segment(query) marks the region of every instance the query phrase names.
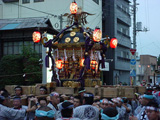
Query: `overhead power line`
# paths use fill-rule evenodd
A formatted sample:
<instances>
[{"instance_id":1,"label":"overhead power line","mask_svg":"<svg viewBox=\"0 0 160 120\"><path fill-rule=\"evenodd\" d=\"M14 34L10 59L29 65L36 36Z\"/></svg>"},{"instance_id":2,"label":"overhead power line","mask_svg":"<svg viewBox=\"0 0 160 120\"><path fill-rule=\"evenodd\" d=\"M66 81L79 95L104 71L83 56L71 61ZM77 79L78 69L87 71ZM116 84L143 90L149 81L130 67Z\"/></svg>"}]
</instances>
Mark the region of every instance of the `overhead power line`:
<instances>
[{"instance_id":1,"label":"overhead power line","mask_svg":"<svg viewBox=\"0 0 160 120\"><path fill-rule=\"evenodd\" d=\"M0 79L2 77L8 77L21 76L25 75L26 77L26 75L37 74L41 74L43 72L41 71L37 72L27 73L18 74L8 75L0 75Z\"/></svg>"},{"instance_id":2,"label":"overhead power line","mask_svg":"<svg viewBox=\"0 0 160 120\"><path fill-rule=\"evenodd\" d=\"M21 5L13 3L11 4L15 5L29 9L35 11L49 15L56 17L60 16L58 15L54 15L54 14L42 11L32 8Z\"/></svg>"}]
</instances>

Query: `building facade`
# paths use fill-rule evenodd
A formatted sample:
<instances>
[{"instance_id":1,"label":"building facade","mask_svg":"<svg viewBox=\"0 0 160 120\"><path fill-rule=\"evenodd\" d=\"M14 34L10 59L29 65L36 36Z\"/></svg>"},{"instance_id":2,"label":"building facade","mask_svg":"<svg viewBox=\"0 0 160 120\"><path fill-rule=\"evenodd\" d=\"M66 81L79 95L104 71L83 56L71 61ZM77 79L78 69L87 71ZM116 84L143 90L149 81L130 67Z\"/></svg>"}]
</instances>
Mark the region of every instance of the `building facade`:
<instances>
[{"instance_id":1,"label":"building facade","mask_svg":"<svg viewBox=\"0 0 160 120\"><path fill-rule=\"evenodd\" d=\"M41 56L42 51L42 47L41 43L34 43L32 39L32 34L33 32L39 30L42 34L45 30L46 31L51 34L52 33L56 34L59 32L55 30L54 30L51 24L50 20L42 17L34 18L25 18L7 19L0 19L0 59L5 55L17 55L22 53L22 47L27 46L29 46L34 50Z\"/></svg>"},{"instance_id":2,"label":"building facade","mask_svg":"<svg viewBox=\"0 0 160 120\"><path fill-rule=\"evenodd\" d=\"M3 0L1 1L0 2L0 19L17 18L39 17L44 17L49 18L51 22L53 27L57 30L62 29L66 26L68 22L66 17L62 16L66 13L70 13L70 5L73 0ZM86 24L86 27L89 27L93 29L98 26L98 27L102 28L102 0L83 0L79 1L76 1L78 6L80 6L82 10L92 14L94 14L94 15L87 17L88 24Z\"/></svg>"},{"instance_id":3,"label":"building facade","mask_svg":"<svg viewBox=\"0 0 160 120\"><path fill-rule=\"evenodd\" d=\"M120 82L128 84L130 84L130 55L131 41L130 34L131 18L129 10L130 1L128 0L104 0L102 6L103 4L103 18L102 22L103 28L103 35L106 35L110 37L111 38L116 37L118 40L118 45L116 49L111 49L110 47L106 53L106 61L109 61L110 65L110 71L108 71L104 72L104 83L108 85L118 84Z\"/></svg>"},{"instance_id":4,"label":"building facade","mask_svg":"<svg viewBox=\"0 0 160 120\"><path fill-rule=\"evenodd\" d=\"M155 70L157 70L157 58L156 56L146 55L140 55L139 64L137 64L137 69L136 73L137 75L137 79L138 83L141 83L145 81L147 83L153 83L157 81L157 75L155 74Z\"/></svg>"}]
</instances>

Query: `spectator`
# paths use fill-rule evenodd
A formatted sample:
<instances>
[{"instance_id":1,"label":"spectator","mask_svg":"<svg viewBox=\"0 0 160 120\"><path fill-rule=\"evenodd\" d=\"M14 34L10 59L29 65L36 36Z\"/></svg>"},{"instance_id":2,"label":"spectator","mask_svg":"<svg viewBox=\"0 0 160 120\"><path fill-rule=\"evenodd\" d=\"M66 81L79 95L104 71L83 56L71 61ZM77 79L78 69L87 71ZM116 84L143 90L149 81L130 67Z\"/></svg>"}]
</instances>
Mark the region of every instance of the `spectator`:
<instances>
[{"instance_id":1,"label":"spectator","mask_svg":"<svg viewBox=\"0 0 160 120\"><path fill-rule=\"evenodd\" d=\"M155 91L154 96L158 104L160 104L160 87L158 86L156 86L156 93Z\"/></svg>"},{"instance_id":2,"label":"spectator","mask_svg":"<svg viewBox=\"0 0 160 120\"><path fill-rule=\"evenodd\" d=\"M10 105L10 100L8 94L9 93L4 92L4 94L3 92L1 96L0 94L0 120L14 120L12 119L18 120L25 117L26 112L28 112L28 110L18 110L11 108L6 107L8 106L9 103Z\"/></svg>"},{"instance_id":3,"label":"spectator","mask_svg":"<svg viewBox=\"0 0 160 120\"><path fill-rule=\"evenodd\" d=\"M143 107L141 103L143 95L140 95L138 99L139 101L139 106L137 106L137 108L133 111L133 115L136 116L137 116ZM132 105L132 107L133 107L133 106Z\"/></svg>"},{"instance_id":4,"label":"spectator","mask_svg":"<svg viewBox=\"0 0 160 120\"><path fill-rule=\"evenodd\" d=\"M29 110L30 108L30 112L27 113L27 118L26 116L27 120L34 120L35 116L35 111L37 108L36 103L35 99L36 101L35 96L31 95L27 97L28 107Z\"/></svg>"},{"instance_id":5,"label":"spectator","mask_svg":"<svg viewBox=\"0 0 160 120\"><path fill-rule=\"evenodd\" d=\"M123 107L127 108L126 109L126 112L124 116L124 120L128 120L130 115L132 114L132 108L130 104L128 103L128 99L125 97L122 98L123 104L122 103Z\"/></svg>"},{"instance_id":6,"label":"spectator","mask_svg":"<svg viewBox=\"0 0 160 120\"><path fill-rule=\"evenodd\" d=\"M35 103L40 105L40 107L45 106L47 106L47 99L45 97L41 97L38 99L38 103Z\"/></svg>"},{"instance_id":7,"label":"spectator","mask_svg":"<svg viewBox=\"0 0 160 120\"><path fill-rule=\"evenodd\" d=\"M152 94L151 93L147 93L143 95L141 103L143 107L142 108L138 114L137 114L136 118L139 120L143 119L141 120L145 119L148 119L145 111L146 106L150 103L149 102L153 101L153 97L154 98ZM135 118L135 116L130 117L131 120L134 120Z\"/></svg>"},{"instance_id":8,"label":"spectator","mask_svg":"<svg viewBox=\"0 0 160 120\"><path fill-rule=\"evenodd\" d=\"M119 115L117 109L112 107L107 107L109 108L105 108L103 111L103 113L101 113L101 120L118 120L119 119Z\"/></svg>"},{"instance_id":9,"label":"spectator","mask_svg":"<svg viewBox=\"0 0 160 120\"><path fill-rule=\"evenodd\" d=\"M47 106L51 108L55 113L55 118L60 118L61 116L61 114L59 110L57 105L60 103L60 98L58 93L56 92L52 92L50 95L50 102Z\"/></svg>"},{"instance_id":10,"label":"spectator","mask_svg":"<svg viewBox=\"0 0 160 120\"><path fill-rule=\"evenodd\" d=\"M82 98L84 93L86 92L85 88L81 87L80 89L79 87L79 92L78 93L81 97Z\"/></svg>"},{"instance_id":11,"label":"spectator","mask_svg":"<svg viewBox=\"0 0 160 120\"><path fill-rule=\"evenodd\" d=\"M73 109L74 105L70 102L64 102L62 103L60 108L62 117L55 120L79 120L81 119L72 117L73 113Z\"/></svg>"},{"instance_id":12,"label":"spectator","mask_svg":"<svg viewBox=\"0 0 160 120\"><path fill-rule=\"evenodd\" d=\"M15 96L17 96L21 97L22 95L22 91L23 93L22 87L18 86L16 86L14 90L15 90Z\"/></svg>"},{"instance_id":13,"label":"spectator","mask_svg":"<svg viewBox=\"0 0 160 120\"><path fill-rule=\"evenodd\" d=\"M39 108L35 111L36 120L56 120L54 119L55 113L55 111L54 111L50 108L46 106L43 106Z\"/></svg>"},{"instance_id":14,"label":"spectator","mask_svg":"<svg viewBox=\"0 0 160 120\"><path fill-rule=\"evenodd\" d=\"M0 95L5 92L8 93L8 92L5 88L1 88L3 89L0 89Z\"/></svg>"},{"instance_id":15,"label":"spectator","mask_svg":"<svg viewBox=\"0 0 160 120\"><path fill-rule=\"evenodd\" d=\"M138 97L141 95L139 93L135 93L134 96L134 97L131 101L132 108L132 112L134 112L135 109L140 105L138 99Z\"/></svg>"},{"instance_id":16,"label":"spectator","mask_svg":"<svg viewBox=\"0 0 160 120\"><path fill-rule=\"evenodd\" d=\"M45 86L41 86L40 89L40 95L44 95L47 94L47 88Z\"/></svg>"},{"instance_id":17,"label":"spectator","mask_svg":"<svg viewBox=\"0 0 160 120\"><path fill-rule=\"evenodd\" d=\"M159 109L160 110L158 106L158 103L151 101L153 102L150 102L146 108L146 110L147 116L149 120L160 120L160 117L159 114L160 116L159 111L160 113Z\"/></svg>"},{"instance_id":18,"label":"spectator","mask_svg":"<svg viewBox=\"0 0 160 120\"><path fill-rule=\"evenodd\" d=\"M93 106L92 107L94 96L92 93L84 93L83 96L83 105L75 108L74 111L74 112L73 116L80 119L85 120L99 120L99 109L97 107Z\"/></svg>"},{"instance_id":19,"label":"spectator","mask_svg":"<svg viewBox=\"0 0 160 120\"><path fill-rule=\"evenodd\" d=\"M22 102L20 97L15 96L13 99L13 109L22 110L27 110L29 108L26 106L22 105ZM23 117L18 120L23 120L27 118L25 117L26 118ZM14 118L12 119L14 120Z\"/></svg>"},{"instance_id":20,"label":"spectator","mask_svg":"<svg viewBox=\"0 0 160 120\"><path fill-rule=\"evenodd\" d=\"M78 107L78 106L82 105L82 100L80 96L75 96L73 101L74 101L73 105L74 103L74 108Z\"/></svg>"},{"instance_id":21,"label":"spectator","mask_svg":"<svg viewBox=\"0 0 160 120\"><path fill-rule=\"evenodd\" d=\"M125 106L124 108L123 101L119 96L118 98L115 98L118 100L118 104L117 104L116 108L119 114L119 120L125 120L126 108Z\"/></svg>"},{"instance_id":22,"label":"spectator","mask_svg":"<svg viewBox=\"0 0 160 120\"><path fill-rule=\"evenodd\" d=\"M13 99L13 108L16 109L23 110L27 110L28 107L23 105L22 104L21 98L17 96L16 95Z\"/></svg>"},{"instance_id":23,"label":"spectator","mask_svg":"<svg viewBox=\"0 0 160 120\"><path fill-rule=\"evenodd\" d=\"M103 110L104 109L108 107L108 100L107 99L104 99L100 100L100 106Z\"/></svg>"}]
</instances>

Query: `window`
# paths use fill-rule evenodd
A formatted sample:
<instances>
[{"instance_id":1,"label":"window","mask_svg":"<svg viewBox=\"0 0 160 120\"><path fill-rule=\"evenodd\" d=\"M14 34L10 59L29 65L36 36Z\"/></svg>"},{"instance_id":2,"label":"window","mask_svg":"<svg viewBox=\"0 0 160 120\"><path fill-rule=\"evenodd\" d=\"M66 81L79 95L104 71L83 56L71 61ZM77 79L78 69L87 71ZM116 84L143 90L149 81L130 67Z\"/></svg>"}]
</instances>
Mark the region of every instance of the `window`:
<instances>
[{"instance_id":1,"label":"window","mask_svg":"<svg viewBox=\"0 0 160 120\"><path fill-rule=\"evenodd\" d=\"M30 0L22 0L23 5L25 3L30 3Z\"/></svg>"},{"instance_id":2,"label":"window","mask_svg":"<svg viewBox=\"0 0 160 120\"><path fill-rule=\"evenodd\" d=\"M6 55L17 54L21 54L22 52L23 45L24 46L28 47L26 46L31 47L31 49L36 50L37 53L41 54L42 52L42 47L41 49L42 45L40 44L35 44L31 41L26 41L22 42L23 41L19 42L4 42L3 50L3 54Z\"/></svg>"},{"instance_id":3,"label":"window","mask_svg":"<svg viewBox=\"0 0 160 120\"><path fill-rule=\"evenodd\" d=\"M43 2L45 0L34 0L34 2Z\"/></svg>"},{"instance_id":4,"label":"window","mask_svg":"<svg viewBox=\"0 0 160 120\"><path fill-rule=\"evenodd\" d=\"M99 0L93 0L93 1L99 5Z\"/></svg>"},{"instance_id":5,"label":"window","mask_svg":"<svg viewBox=\"0 0 160 120\"><path fill-rule=\"evenodd\" d=\"M155 65L151 65L151 71L155 71Z\"/></svg>"}]
</instances>

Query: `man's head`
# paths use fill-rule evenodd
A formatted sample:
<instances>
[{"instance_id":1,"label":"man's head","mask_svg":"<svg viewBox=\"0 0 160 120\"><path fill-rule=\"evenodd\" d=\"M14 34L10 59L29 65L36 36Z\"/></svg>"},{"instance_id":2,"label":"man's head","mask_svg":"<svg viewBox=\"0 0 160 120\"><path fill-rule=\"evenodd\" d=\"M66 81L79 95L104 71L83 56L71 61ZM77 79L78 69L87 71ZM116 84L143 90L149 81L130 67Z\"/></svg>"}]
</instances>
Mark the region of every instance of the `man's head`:
<instances>
[{"instance_id":1,"label":"man's head","mask_svg":"<svg viewBox=\"0 0 160 120\"><path fill-rule=\"evenodd\" d=\"M113 105L111 106L115 107L119 105L119 102L117 98L112 98L111 100L113 103Z\"/></svg>"},{"instance_id":2,"label":"man's head","mask_svg":"<svg viewBox=\"0 0 160 120\"><path fill-rule=\"evenodd\" d=\"M60 103L60 98L58 93L56 92L52 92L50 95L51 101L53 105L56 105Z\"/></svg>"},{"instance_id":3,"label":"man's head","mask_svg":"<svg viewBox=\"0 0 160 120\"><path fill-rule=\"evenodd\" d=\"M47 93L47 88L45 86L41 86L40 89L40 95L48 94Z\"/></svg>"},{"instance_id":4,"label":"man's head","mask_svg":"<svg viewBox=\"0 0 160 120\"><path fill-rule=\"evenodd\" d=\"M121 107L123 103L123 102L122 98L118 97L116 98L118 101L118 105L116 106Z\"/></svg>"},{"instance_id":5,"label":"man's head","mask_svg":"<svg viewBox=\"0 0 160 120\"><path fill-rule=\"evenodd\" d=\"M22 94L22 87L18 86L16 86L14 90L15 90L15 95L17 96L21 96Z\"/></svg>"},{"instance_id":6,"label":"man's head","mask_svg":"<svg viewBox=\"0 0 160 120\"><path fill-rule=\"evenodd\" d=\"M21 98L17 96L16 95L13 99L13 105L14 109L20 109L22 105L21 100Z\"/></svg>"},{"instance_id":7,"label":"man's head","mask_svg":"<svg viewBox=\"0 0 160 120\"><path fill-rule=\"evenodd\" d=\"M119 116L118 111L117 112L116 108L110 107L106 108L103 110L103 113L101 113L101 119L104 120L118 120Z\"/></svg>"},{"instance_id":8,"label":"man's head","mask_svg":"<svg viewBox=\"0 0 160 120\"><path fill-rule=\"evenodd\" d=\"M146 106L149 102L153 100L153 95L151 93L147 93L143 95L141 103L143 106Z\"/></svg>"},{"instance_id":9,"label":"man's head","mask_svg":"<svg viewBox=\"0 0 160 120\"><path fill-rule=\"evenodd\" d=\"M160 108L159 110L158 105L157 103L152 101L152 102L149 103L146 108L147 118L148 116L149 120L158 120L159 112Z\"/></svg>"},{"instance_id":10,"label":"man's head","mask_svg":"<svg viewBox=\"0 0 160 120\"><path fill-rule=\"evenodd\" d=\"M100 106L103 110L104 109L108 107L108 100L107 99L104 99L100 100Z\"/></svg>"},{"instance_id":11,"label":"man's head","mask_svg":"<svg viewBox=\"0 0 160 120\"><path fill-rule=\"evenodd\" d=\"M74 108L79 106L82 105L82 100L80 96L75 96L73 102L74 100Z\"/></svg>"},{"instance_id":12,"label":"man's head","mask_svg":"<svg viewBox=\"0 0 160 120\"><path fill-rule=\"evenodd\" d=\"M73 109L74 105L70 102L63 102L60 107L62 117L67 118L68 118L72 117L73 111Z\"/></svg>"},{"instance_id":13,"label":"man's head","mask_svg":"<svg viewBox=\"0 0 160 120\"><path fill-rule=\"evenodd\" d=\"M91 93L84 93L83 96L83 104L85 104L92 105L94 100L94 95Z\"/></svg>"},{"instance_id":14,"label":"man's head","mask_svg":"<svg viewBox=\"0 0 160 120\"><path fill-rule=\"evenodd\" d=\"M38 101L41 107L42 106L47 106L47 99L44 97L40 97L38 100Z\"/></svg>"},{"instance_id":15,"label":"man's head","mask_svg":"<svg viewBox=\"0 0 160 120\"><path fill-rule=\"evenodd\" d=\"M41 107L35 111L36 120L54 120L55 112L50 108L46 106L43 106Z\"/></svg>"},{"instance_id":16,"label":"man's head","mask_svg":"<svg viewBox=\"0 0 160 120\"><path fill-rule=\"evenodd\" d=\"M5 106L9 106L10 104L10 100L8 92L3 92L0 96L0 104L4 105Z\"/></svg>"},{"instance_id":17,"label":"man's head","mask_svg":"<svg viewBox=\"0 0 160 120\"><path fill-rule=\"evenodd\" d=\"M142 101L143 95L140 95L138 98L140 104L142 104Z\"/></svg>"},{"instance_id":18,"label":"man's head","mask_svg":"<svg viewBox=\"0 0 160 120\"><path fill-rule=\"evenodd\" d=\"M82 97L84 96L82 95L86 92L85 88L81 87L80 89L79 87L79 91L78 94Z\"/></svg>"},{"instance_id":19,"label":"man's head","mask_svg":"<svg viewBox=\"0 0 160 120\"><path fill-rule=\"evenodd\" d=\"M0 95L4 92L5 92L9 93L8 92L5 88L1 88L3 89L0 89Z\"/></svg>"}]
</instances>

